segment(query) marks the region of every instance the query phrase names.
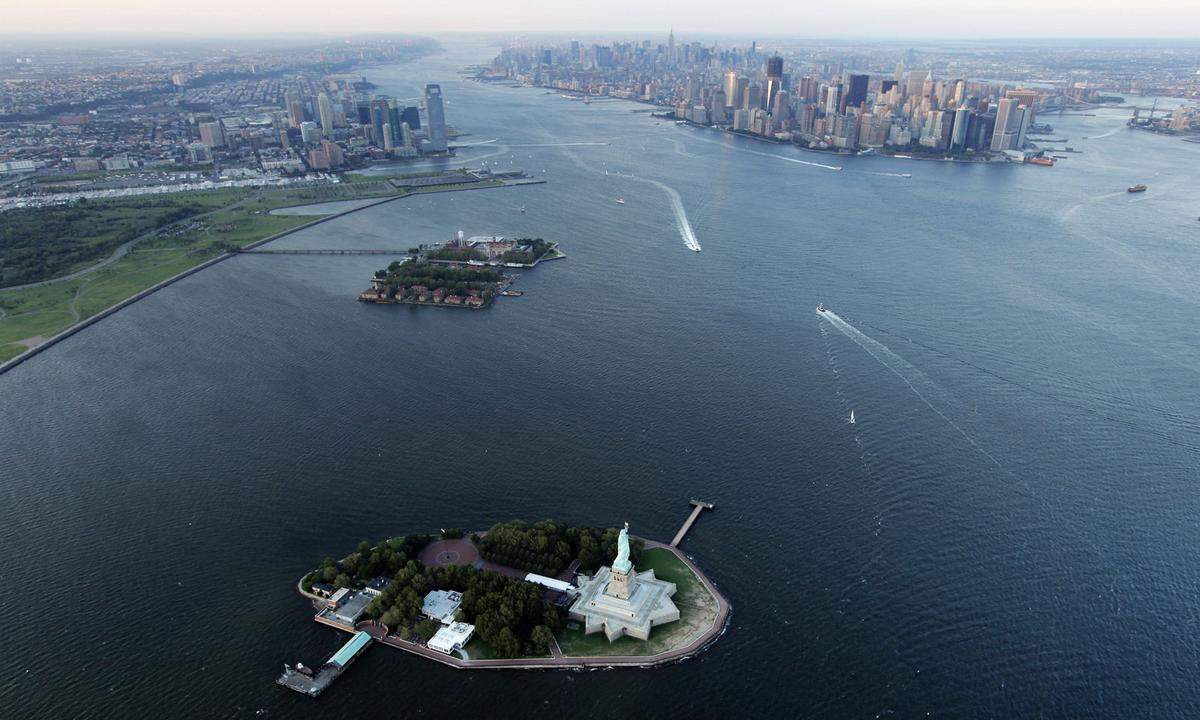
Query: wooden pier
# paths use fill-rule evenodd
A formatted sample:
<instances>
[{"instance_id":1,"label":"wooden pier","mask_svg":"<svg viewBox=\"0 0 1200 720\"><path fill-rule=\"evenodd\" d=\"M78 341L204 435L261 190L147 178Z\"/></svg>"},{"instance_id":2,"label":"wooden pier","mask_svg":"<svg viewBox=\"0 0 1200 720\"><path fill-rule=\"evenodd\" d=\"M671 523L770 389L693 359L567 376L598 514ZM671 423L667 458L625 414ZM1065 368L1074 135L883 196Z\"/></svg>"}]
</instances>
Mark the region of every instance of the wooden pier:
<instances>
[{"instance_id":1,"label":"wooden pier","mask_svg":"<svg viewBox=\"0 0 1200 720\"><path fill-rule=\"evenodd\" d=\"M702 511L714 508L713 504L691 498L690 503L694 506L693 510L674 537L669 547L676 548L690 529Z\"/></svg>"}]
</instances>

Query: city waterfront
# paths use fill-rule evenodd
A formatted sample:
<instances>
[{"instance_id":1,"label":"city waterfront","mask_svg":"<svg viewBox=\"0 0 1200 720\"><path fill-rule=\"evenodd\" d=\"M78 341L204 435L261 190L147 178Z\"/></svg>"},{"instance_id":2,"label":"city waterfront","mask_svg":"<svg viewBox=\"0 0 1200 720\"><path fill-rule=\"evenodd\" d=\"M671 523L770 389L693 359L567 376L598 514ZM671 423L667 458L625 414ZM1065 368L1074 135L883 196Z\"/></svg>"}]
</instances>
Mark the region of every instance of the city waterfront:
<instances>
[{"instance_id":1,"label":"city waterfront","mask_svg":"<svg viewBox=\"0 0 1200 720\"><path fill-rule=\"evenodd\" d=\"M1200 146L1125 128L1126 111L1043 118L1078 151L1052 168L821 155L655 120L631 102L566 102L554 94L460 80L459 69L491 59L493 44L445 38L447 53L365 72L381 93L410 98L439 81L453 125L477 144L421 166L521 168L548 181L538 186L405 197L302 230L271 244L284 248L401 248L466 229L561 240L571 260L521 275L524 292L481 313L441 313L355 302L380 257L241 254L178 282L106 318L0 377L2 479L0 596L12 661L0 673L0 702L18 717L367 717L383 708L426 717L486 716L500 706L515 716L716 716L1189 717L1200 711L1200 647L1195 636L1200 452L1198 310ZM716 503L682 545L736 610L722 640L687 662L650 671L463 673L399 652L368 652L317 701L274 685L281 662L332 656L347 636L313 623L294 581L326 556L405 528L484 527L501 518L554 516L585 525L627 520L646 538L670 539L688 495Z\"/></svg>"}]
</instances>

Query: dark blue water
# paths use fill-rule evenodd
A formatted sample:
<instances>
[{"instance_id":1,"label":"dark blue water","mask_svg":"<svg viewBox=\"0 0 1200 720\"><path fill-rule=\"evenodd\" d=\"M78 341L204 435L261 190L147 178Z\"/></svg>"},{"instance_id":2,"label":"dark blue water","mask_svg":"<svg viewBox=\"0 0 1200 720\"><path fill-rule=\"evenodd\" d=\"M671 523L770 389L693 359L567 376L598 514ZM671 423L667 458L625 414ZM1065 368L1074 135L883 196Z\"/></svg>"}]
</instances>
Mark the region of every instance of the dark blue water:
<instances>
[{"instance_id":1,"label":"dark blue water","mask_svg":"<svg viewBox=\"0 0 1200 720\"><path fill-rule=\"evenodd\" d=\"M1082 151L1050 169L821 156L656 122L628 103L571 103L541 92L459 82L454 71L495 52L483 44L451 43L448 55L368 74L386 93L411 97L426 80L443 82L449 121L480 144L459 157L545 174L546 185L416 197L365 210L279 241L294 247L404 247L466 233L534 234L560 241L570 258L522 274L524 296L476 313L368 306L353 301L380 260L368 257L239 256L157 293L0 377L0 605L6 661L0 665L0 703L6 717L485 717L733 717L1194 717L1200 709L1198 469L1199 461L1200 147L1123 129L1124 113L1045 119ZM306 569L366 538L524 517L609 525L627 519L639 535L669 540L695 495L716 502L683 544L733 602L732 627L709 651L683 664L646 672L460 673L375 647L316 702L274 686L283 661L322 661L344 638L315 624L291 586ZM703 253L685 248L667 189L677 191ZM760 154L845 167L836 172ZM837 314L822 320L812 309L821 300ZM1123 192L1136 181L1151 186L1142 196Z\"/></svg>"}]
</instances>

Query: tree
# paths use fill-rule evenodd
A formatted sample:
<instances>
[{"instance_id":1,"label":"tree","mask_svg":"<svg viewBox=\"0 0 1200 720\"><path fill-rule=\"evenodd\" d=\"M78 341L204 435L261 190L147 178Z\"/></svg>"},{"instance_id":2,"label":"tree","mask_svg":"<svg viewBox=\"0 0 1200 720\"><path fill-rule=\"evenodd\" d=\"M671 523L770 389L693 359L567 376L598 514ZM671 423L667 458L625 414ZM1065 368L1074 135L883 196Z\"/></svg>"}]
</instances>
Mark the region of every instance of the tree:
<instances>
[{"instance_id":1,"label":"tree","mask_svg":"<svg viewBox=\"0 0 1200 720\"><path fill-rule=\"evenodd\" d=\"M417 623L416 630L418 634L424 642L428 642L438 630L441 624L431 619L426 619Z\"/></svg>"},{"instance_id":2,"label":"tree","mask_svg":"<svg viewBox=\"0 0 1200 720\"><path fill-rule=\"evenodd\" d=\"M537 625L533 630L530 636L534 652L539 653L544 653L549 652L549 647L554 640L554 636L551 630L545 625Z\"/></svg>"}]
</instances>

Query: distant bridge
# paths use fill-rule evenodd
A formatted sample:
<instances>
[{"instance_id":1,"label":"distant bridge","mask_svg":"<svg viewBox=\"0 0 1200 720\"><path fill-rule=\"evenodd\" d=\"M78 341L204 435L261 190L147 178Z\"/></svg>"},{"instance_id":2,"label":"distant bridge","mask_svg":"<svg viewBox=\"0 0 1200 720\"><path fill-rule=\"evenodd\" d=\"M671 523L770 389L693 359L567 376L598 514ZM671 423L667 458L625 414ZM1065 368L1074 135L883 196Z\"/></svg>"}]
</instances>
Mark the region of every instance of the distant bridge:
<instances>
[{"instance_id":1,"label":"distant bridge","mask_svg":"<svg viewBox=\"0 0 1200 720\"><path fill-rule=\"evenodd\" d=\"M403 256L408 254L408 249L241 249L234 252L242 254L302 255L399 255Z\"/></svg>"}]
</instances>

